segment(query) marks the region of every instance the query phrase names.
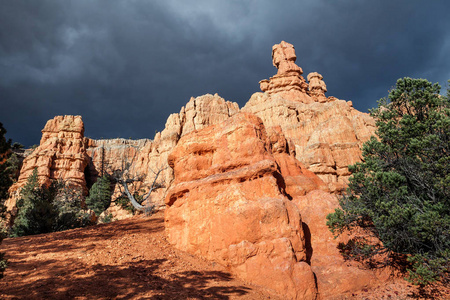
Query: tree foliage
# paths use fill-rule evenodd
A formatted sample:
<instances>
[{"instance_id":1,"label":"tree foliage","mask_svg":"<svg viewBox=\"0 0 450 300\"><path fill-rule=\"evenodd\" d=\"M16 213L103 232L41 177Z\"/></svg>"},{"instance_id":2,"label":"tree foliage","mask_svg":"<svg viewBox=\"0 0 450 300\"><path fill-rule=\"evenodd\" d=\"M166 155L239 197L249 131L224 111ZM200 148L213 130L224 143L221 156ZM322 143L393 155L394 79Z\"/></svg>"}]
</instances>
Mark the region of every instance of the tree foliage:
<instances>
[{"instance_id":1,"label":"tree foliage","mask_svg":"<svg viewBox=\"0 0 450 300\"><path fill-rule=\"evenodd\" d=\"M11 173L12 174L9 160L11 153L11 140L6 140L5 135L6 131L1 122L0 124L0 244L6 236L6 230L3 223L1 219L4 218L4 214L6 210L4 203L9 196L8 191L9 187L13 184ZM7 263L4 257L4 253L0 251L0 278L3 278L3 273L7 265Z\"/></svg>"},{"instance_id":2,"label":"tree foliage","mask_svg":"<svg viewBox=\"0 0 450 300\"><path fill-rule=\"evenodd\" d=\"M440 86L423 79L402 78L398 80L395 88L390 92L388 98L380 99L378 108L371 110L371 114L376 120L378 138L373 137L363 145L363 162L348 167L352 173L347 191L340 200L340 207L327 217L327 224L333 233L339 234L346 230L363 228L378 237L383 245L372 245L361 237L356 244L356 255L370 257L381 252L406 254L411 265L409 271L409 280L415 283L426 284L437 279L448 282L450 265L450 106L448 97L439 95Z\"/></svg>"},{"instance_id":3,"label":"tree foliage","mask_svg":"<svg viewBox=\"0 0 450 300\"><path fill-rule=\"evenodd\" d=\"M11 236L23 236L64 230L89 225L91 219L88 213L81 209L82 197L82 192L61 181L54 181L48 186L39 184L37 169L34 169L32 173L27 180L27 182L20 192L20 197L17 201L18 212L11 230Z\"/></svg>"},{"instance_id":4,"label":"tree foliage","mask_svg":"<svg viewBox=\"0 0 450 300\"><path fill-rule=\"evenodd\" d=\"M20 197L17 201L18 212L11 230L13 236L20 236L52 232L53 230L53 221L56 217L56 210L52 202L56 195L56 188L54 184L48 187L41 187L39 183L37 169L34 169L32 173L27 180L27 182L20 192Z\"/></svg>"},{"instance_id":5,"label":"tree foliage","mask_svg":"<svg viewBox=\"0 0 450 300\"><path fill-rule=\"evenodd\" d=\"M106 174L97 180L93 185L90 190L89 195L86 199L86 203L87 207L93 210L97 216L98 216L110 206L111 202L111 183Z\"/></svg>"},{"instance_id":6,"label":"tree foliage","mask_svg":"<svg viewBox=\"0 0 450 300\"><path fill-rule=\"evenodd\" d=\"M11 176L11 172L9 159L11 155L11 140L6 140L5 136L6 132L1 122L0 124L0 213L4 213L4 202L8 197L8 190L10 186L11 186L13 182Z\"/></svg>"},{"instance_id":7,"label":"tree foliage","mask_svg":"<svg viewBox=\"0 0 450 300\"><path fill-rule=\"evenodd\" d=\"M77 188L70 185L63 181L56 181L57 192L53 202L53 204L56 210L56 214L53 226L53 231L60 231L80 227L84 227L95 223L90 213L83 209L84 203L84 197L81 188Z\"/></svg>"}]
</instances>

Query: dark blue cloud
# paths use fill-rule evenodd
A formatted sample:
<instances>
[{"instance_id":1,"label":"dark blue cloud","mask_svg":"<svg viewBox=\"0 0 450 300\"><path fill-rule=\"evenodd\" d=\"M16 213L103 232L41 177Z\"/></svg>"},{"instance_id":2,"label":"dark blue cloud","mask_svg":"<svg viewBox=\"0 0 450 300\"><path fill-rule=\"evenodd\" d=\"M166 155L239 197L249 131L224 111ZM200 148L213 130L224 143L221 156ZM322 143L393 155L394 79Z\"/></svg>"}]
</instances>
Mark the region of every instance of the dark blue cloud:
<instances>
[{"instance_id":1,"label":"dark blue cloud","mask_svg":"<svg viewBox=\"0 0 450 300\"><path fill-rule=\"evenodd\" d=\"M78 114L83 116L87 135L96 138L130 137L135 138L153 138L154 132L162 129L169 114L176 112L193 96L216 92L227 100L238 102L241 107L259 87L258 81L276 73L271 61L271 46L284 39L296 47L299 64L306 74L315 70L323 75L330 95L353 101L356 108L366 111L394 85L397 78L406 76L427 78L444 86L450 77L450 33L450 21L447 15L450 5L447 1L308 1L146 1L140 0L118 1L39 1L12 0L0 2L0 120L8 131L8 137L27 145L38 143L41 130L47 120L61 114Z\"/></svg>"}]
</instances>

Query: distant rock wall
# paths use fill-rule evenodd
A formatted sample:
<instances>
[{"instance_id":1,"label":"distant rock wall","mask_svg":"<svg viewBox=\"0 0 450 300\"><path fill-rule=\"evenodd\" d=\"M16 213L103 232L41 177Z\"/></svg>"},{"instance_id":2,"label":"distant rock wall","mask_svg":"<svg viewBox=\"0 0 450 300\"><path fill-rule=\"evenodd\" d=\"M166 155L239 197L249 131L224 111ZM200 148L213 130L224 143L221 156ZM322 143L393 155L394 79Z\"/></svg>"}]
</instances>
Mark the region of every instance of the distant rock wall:
<instances>
[{"instance_id":1,"label":"distant rock wall","mask_svg":"<svg viewBox=\"0 0 450 300\"><path fill-rule=\"evenodd\" d=\"M8 210L12 210L15 206L17 195L31 174L34 168L38 168L39 181L43 184L48 184L51 180L62 179L75 186L81 187L85 194L99 176L122 168L125 163L131 163L129 170L131 174L143 175L144 180L135 184L136 190L148 190L155 176L153 171L166 167L169 154L182 136L196 130L224 121L239 111L237 103L226 101L218 95L207 94L196 98L191 98L185 107L181 108L180 112L170 115L162 132L156 133L154 140L144 139L138 140L116 139L97 140L84 138L84 126L81 116L58 116L48 121L43 130L40 144L23 162L18 182L11 187L10 192L12 196L7 202ZM157 205L163 206L166 192L173 180L173 172L170 168L166 168L159 177L165 187L153 193L151 200ZM115 195L119 195L118 186Z\"/></svg>"},{"instance_id":2,"label":"distant rock wall","mask_svg":"<svg viewBox=\"0 0 450 300\"><path fill-rule=\"evenodd\" d=\"M143 182L137 182L135 188L147 191L153 181L156 171L167 166L167 160L168 156L182 136L191 132L211 125L220 123L238 112L239 108L237 104L232 102L226 101L218 95L212 95L208 94L200 97L190 99L186 106L182 107L179 113L174 113L168 117L164 130L156 133L154 140L142 139L137 141L124 139L96 140L88 140L88 144L87 153L90 158L90 163L88 169L88 185L92 184L98 176L105 172L110 173L114 170L123 168L123 164L128 163L132 164L129 169L131 175L145 176ZM159 178L165 187L157 191L152 194L152 201L159 206L164 206L164 197L173 180L173 169L167 168L161 174Z\"/></svg>"}]
</instances>

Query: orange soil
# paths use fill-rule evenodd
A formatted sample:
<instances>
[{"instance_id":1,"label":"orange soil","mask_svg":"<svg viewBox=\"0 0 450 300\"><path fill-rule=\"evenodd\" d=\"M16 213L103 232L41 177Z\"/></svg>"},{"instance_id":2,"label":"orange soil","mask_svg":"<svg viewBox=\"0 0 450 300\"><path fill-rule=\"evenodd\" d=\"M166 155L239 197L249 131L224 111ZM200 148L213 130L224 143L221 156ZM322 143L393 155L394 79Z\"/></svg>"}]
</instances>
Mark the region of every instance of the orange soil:
<instances>
[{"instance_id":1,"label":"orange soil","mask_svg":"<svg viewBox=\"0 0 450 300\"><path fill-rule=\"evenodd\" d=\"M0 247L6 254L9 265L0 284L0 299L237 299L280 299L262 288L247 284L235 278L221 266L173 248L165 239L163 217L162 212L150 217L139 216L124 220L75 230L26 237L5 239Z\"/></svg>"},{"instance_id":2,"label":"orange soil","mask_svg":"<svg viewBox=\"0 0 450 300\"><path fill-rule=\"evenodd\" d=\"M173 248L165 239L163 216L161 212L151 217L138 216L128 219L81 229L26 237L4 239L0 250L5 252L9 265L0 284L0 299L282 299L266 289L246 283L234 277L223 267L198 257ZM416 288L403 282L395 281L371 291L362 291L356 294L342 295L342 299L417 299L422 298ZM440 289L431 296L443 299L450 299L449 289Z\"/></svg>"}]
</instances>

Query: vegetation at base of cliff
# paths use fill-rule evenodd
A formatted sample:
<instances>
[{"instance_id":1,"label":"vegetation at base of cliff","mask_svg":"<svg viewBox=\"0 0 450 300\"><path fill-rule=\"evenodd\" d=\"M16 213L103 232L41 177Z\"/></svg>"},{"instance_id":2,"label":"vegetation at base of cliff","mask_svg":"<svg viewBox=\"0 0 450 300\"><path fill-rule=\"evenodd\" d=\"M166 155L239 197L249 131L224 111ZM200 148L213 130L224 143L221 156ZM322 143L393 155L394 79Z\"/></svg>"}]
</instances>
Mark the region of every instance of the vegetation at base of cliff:
<instances>
[{"instance_id":1,"label":"vegetation at base of cliff","mask_svg":"<svg viewBox=\"0 0 450 300\"><path fill-rule=\"evenodd\" d=\"M6 132L4 128L2 123L0 123L0 214L5 212L4 201L9 197L8 190L10 186L11 186L13 182L11 174L13 173L11 169L12 165L10 161L11 153L11 140L6 140L5 136Z\"/></svg>"},{"instance_id":2,"label":"vegetation at base of cliff","mask_svg":"<svg viewBox=\"0 0 450 300\"><path fill-rule=\"evenodd\" d=\"M384 98L379 101L378 108L371 110L371 114L376 120L378 139L373 137L363 145L363 162L348 167L352 173L347 191L340 199L340 207L327 216L327 225L334 234L338 235L347 230L357 235L346 245L341 245L348 257L358 258L371 258L380 253L391 255L405 254L410 264L408 280L414 283L423 285L438 280L449 284L450 259L450 91L444 96L439 95L440 86L423 79L402 78L398 80L396 86L389 94L388 98ZM358 234L362 230L378 238L383 244L372 244L370 239Z\"/></svg>"},{"instance_id":3,"label":"vegetation at base of cliff","mask_svg":"<svg viewBox=\"0 0 450 300\"><path fill-rule=\"evenodd\" d=\"M21 236L52 232L57 231L86 226L91 224L91 215L86 211L81 208L83 197L81 191L61 181L54 181L48 186L39 184L37 169L34 169L32 175L30 175L20 193L20 197L17 202L18 213L11 229L11 236Z\"/></svg>"},{"instance_id":4,"label":"vegetation at base of cliff","mask_svg":"<svg viewBox=\"0 0 450 300\"><path fill-rule=\"evenodd\" d=\"M123 209L133 214L133 215L137 213L138 211L132 204L128 197L125 194L115 199L115 203ZM143 196L136 192L133 195L138 203L141 205L144 200L143 201Z\"/></svg>"},{"instance_id":5,"label":"vegetation at base of cliff","mask_svg":"<svg viewBox=\"0 0 450 300\"><path fill-rule=\"evenodd\" d=\"M18 164L17 157L14 155L12 155L11 148L11 140L6 140L5 135L6 131L1 122L0 125L0 245L2 241L7 235L7 232L2 220L5 216L6 208L4 203L9 196L8 190L13 183L14 174ZM3 258L5 253L1 252L0 255L0 278L3 278L3 273L7 265L7 261Z\"/></svg>"},{"instance_id":6,"label":"vegetation at base of cliff","mask_svg":"<svg viewBox=\"0 0 450 300\"><path fill-rule=\"evenodd\" d=\"M94 183L89 192L89 196L86 199L86 204L88 208L93 210L97 216L98 216L110 206L111 202L111 182L107 175L101 177Z\"/></svg>"}]
</instances>

